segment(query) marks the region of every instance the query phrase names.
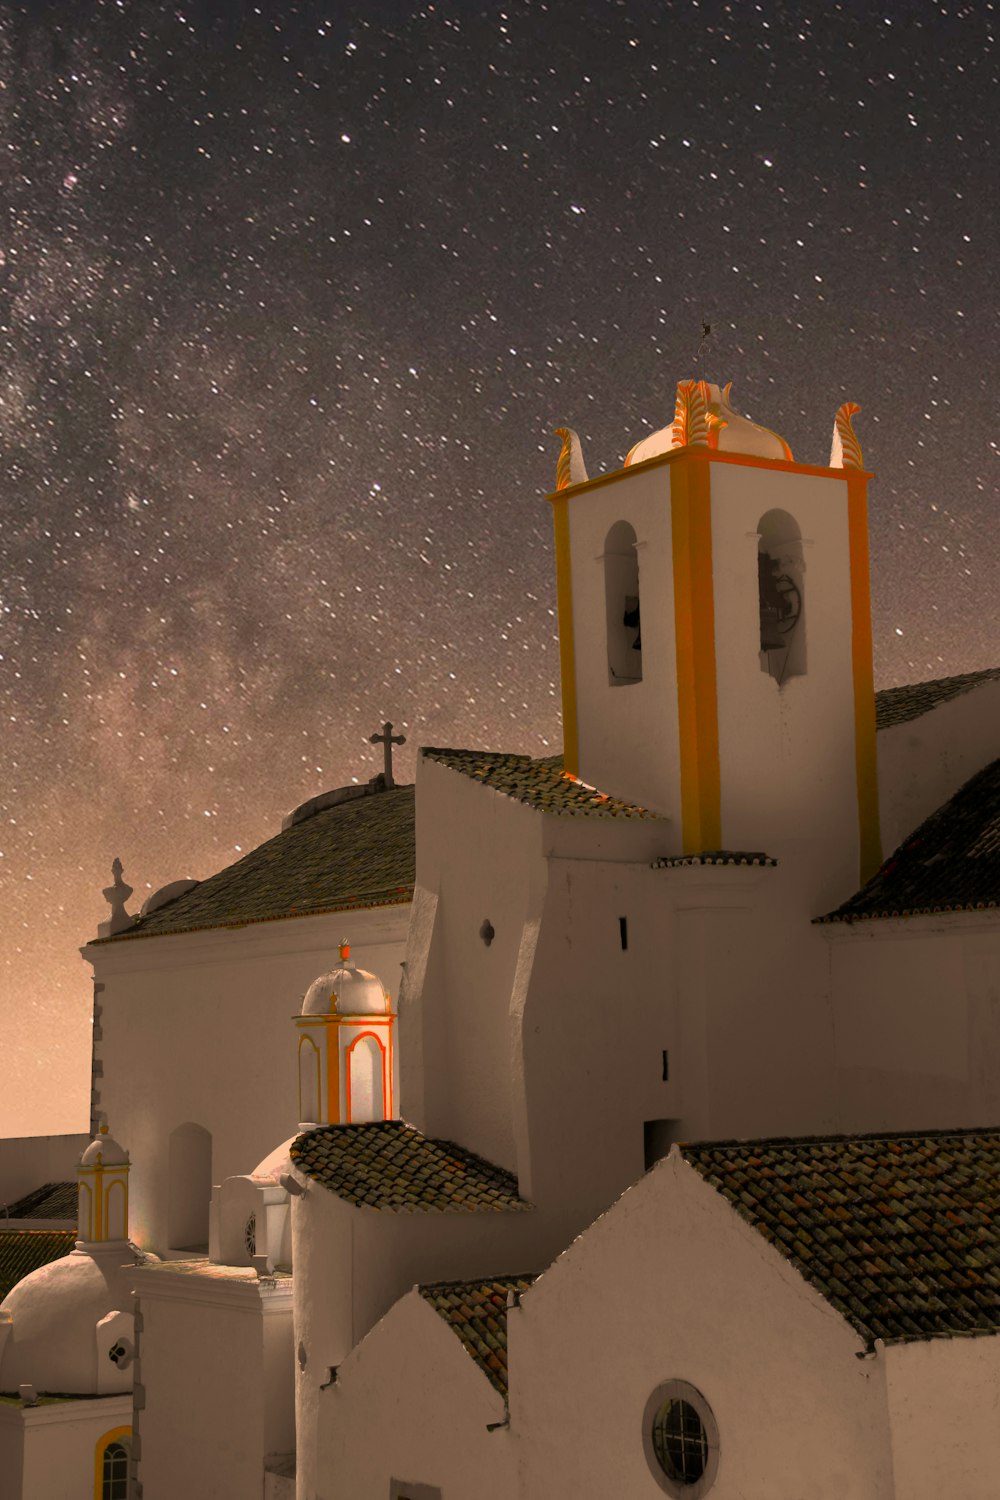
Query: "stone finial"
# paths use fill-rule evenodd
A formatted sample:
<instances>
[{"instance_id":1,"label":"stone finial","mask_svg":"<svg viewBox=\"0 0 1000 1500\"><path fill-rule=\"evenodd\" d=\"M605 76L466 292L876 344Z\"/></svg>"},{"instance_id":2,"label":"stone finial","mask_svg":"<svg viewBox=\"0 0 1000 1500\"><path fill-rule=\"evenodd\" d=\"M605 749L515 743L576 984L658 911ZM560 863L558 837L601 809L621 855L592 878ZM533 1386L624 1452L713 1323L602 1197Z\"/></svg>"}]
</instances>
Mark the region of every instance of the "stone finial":
<instances>
[{"instance_id":1,"label":"stone finial","mask_svg":"<svg viewBox=\"0 0 1000 1500\"><path fill-rule=\"evenodd\" d=\"M133 888L122 880L123 868L120 858L115 857L112 867L113 884L103 889L103 895L111 907L111 914L108 920L99 924L98 936L103 938L117 935L131 927L134 919L125 909L125 905L133 893Z\"/></svg>"}]
</instances>

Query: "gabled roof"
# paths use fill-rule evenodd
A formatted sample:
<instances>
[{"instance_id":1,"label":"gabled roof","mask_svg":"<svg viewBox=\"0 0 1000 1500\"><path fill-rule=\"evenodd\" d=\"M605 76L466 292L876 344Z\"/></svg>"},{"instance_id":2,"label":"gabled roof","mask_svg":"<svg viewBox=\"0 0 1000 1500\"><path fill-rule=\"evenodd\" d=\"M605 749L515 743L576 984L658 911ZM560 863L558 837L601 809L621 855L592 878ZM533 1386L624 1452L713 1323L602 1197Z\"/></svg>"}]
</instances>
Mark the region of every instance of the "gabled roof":
<instances>
[{"instance_id":1,"label":"gabled roof","mask_svg":"<svg viewBox=\"0 0 1000 1500\"><path fill-rule=\"evenodd\" d=\"M512 1291L519 1293L528 1290L534 1280L534 1274L471 1281L441 1282L419 1286L419 1293L452 1329L467 1351L506 1401L508 1389L507 1346L507 1295Z\"/></svg>"},{"instance_id":2,"label":"gabled roof","mask_svg":"<svg viewBox=\"0 0 1000 1500\"><path fill-rule=\"evenodd\" d=\"M551 814L595 817L656 818L656 814L645 808L599 791L564 772L562 755L538 759L519 754L458 749L423 748L422 755L531 807Z\"/></svg>"},{"instance_id":3,"label":"gabled roof","mask_svg":"<svg viewBox=\"0 0 1000 1500\"><path fill-rule=\"evenodd\" d=\"M297 1169L354 1206L390 1211L468 1212L526 1210L532 1206L518 1196L517 1181L512 1174L451 1142L428 1138L402 1120L364 1124L322 1127L299 1136L290 1147L290 1156Z\"/></svg>"},{"instance_id":4,"label":"gabled roof","mask_svg":"<svg viewBox=\"0 0 1000 1500\"><path fill-rule=\"evenodd\" d=\"M1000 759L973 776L953 797L919 826L860 891L832 912L815 920L825 923L905 916L938 912L996 909L1000 903Z\"/></svg>"},{"instance_id":5,"label":"gabled roof","mask_svg":"<svg viewBox=\"0 0 1000 1500\"><path fill-rule=\"evenodd\" d=\"M73 1248L77 1238L76 1230L8 1230L0 1228L0 1303L4 1300L13 1287L33 1271L68 1254Z\"/></svg>"},{"instance_id":6,"label":"gabled roof","mask_svg":"<svg viewBox=\"0 0 1000 1500\"><path fill-rule=\"evenodd\" d=\"M944 703L965 693L982 683L991 680L1000 680L1000 667L908 685L903 685L881 690L875 694L877 729L883 729L915 719Z\"/></svg>"},{"instance_id":7,"label":"gabled roof","mask_svg":"<svg viewBox=\"0 0 1000 1500\"><path fill-rule=\"evenodd\" d=\"M78 1188L76 1182L48 1183L0 1209L0 1228L5 1219L69 1219L76 1220L78 1212Z\"/></svg>"},{"instance_id":8,"label":"gabled roof","mask_svg":"<svg viewBox=\"0 0 1000 1500\"><path fill-rule=\"evenodd\" d=\"M868 1342L1000 1331L1000 1129L916 1134L692 1144L679 1147L684 1157Z\"/></svg>"},{"instance_id":9,"label":"gabled roof","mask_svg":"<svg viewBox=\"0 0 1000 1500\"><path fill-rule=\"evenodd\" d=\"M119 942L135 938L247 924L335 911L410 902L415 876L414 787L397 787L325 807L295 822L231 866L205 880L175 900L138 919L130 930L98 942Z\"/></svg>"}]
</instances>

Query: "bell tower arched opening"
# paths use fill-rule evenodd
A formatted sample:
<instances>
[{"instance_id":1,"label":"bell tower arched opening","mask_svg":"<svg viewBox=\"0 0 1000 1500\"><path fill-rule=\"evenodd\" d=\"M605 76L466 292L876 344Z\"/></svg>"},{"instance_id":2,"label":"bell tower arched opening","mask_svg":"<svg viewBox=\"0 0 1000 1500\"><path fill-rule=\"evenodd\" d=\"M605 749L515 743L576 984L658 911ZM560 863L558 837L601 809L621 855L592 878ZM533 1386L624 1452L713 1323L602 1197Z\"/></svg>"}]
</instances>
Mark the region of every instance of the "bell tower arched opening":
<instances>
[{"instance_id":1,"label":"bell tower arched opening","mask_svg":"<svg viewBox=\"0 0 1000 1500\"><path fill-rule=\"evenodd\" d=\"M795 519L785 510L771 509L761 517L757 525L758 547L759 648L760 669L781 684L789 677L805 674L807 668L804 605L804 562L801 532Z\"/></svg>"},{"instance_id":2,"label":"bell tower arched opening","mask_svg":"<svg viewBox=\"0 0 1000 1500\"><path fill-rule=\"evenodd\" d=\"M608 531L603 555L605 586L607 629L608 678L611 686L625 686L641 681L643 676L640 613L639 569L636 533L627 521L618 521Z\"/></svg>"}]
</instances>

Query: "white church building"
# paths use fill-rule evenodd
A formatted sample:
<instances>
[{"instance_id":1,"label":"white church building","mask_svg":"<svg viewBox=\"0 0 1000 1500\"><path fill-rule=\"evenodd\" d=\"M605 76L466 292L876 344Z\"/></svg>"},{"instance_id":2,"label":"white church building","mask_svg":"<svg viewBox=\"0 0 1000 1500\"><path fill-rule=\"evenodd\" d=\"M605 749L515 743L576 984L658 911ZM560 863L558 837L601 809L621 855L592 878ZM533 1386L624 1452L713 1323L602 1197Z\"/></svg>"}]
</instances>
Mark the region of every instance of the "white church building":
<instances>
[{"instance_id":1,"label":"white church building","mask_svg":"<svg viewBox=\"0 0 1000 1500\"><path fill-rule=\"evenodd\" d=\"M554 508L564 754L544 760L487 750L422 748L415 788L394 785L388 724L383 775L304 804L272 840L207 881L175 881L132 917L120 866L107 893L112 917L82 952L95 973L94 1140L82 1155L77 1248L17 1242L24 1268L0 1306L0 1492L11 1500L293 1500L551 1500L552 1496L811 1500L995 1500L1000 1452L1000 848L1000 669L873 692L865 471L848 404L837 413L829 464L798 463L782 438L736 414L727 388L687 380L678 387L675 422L634 446L622 468L588 479L577 435L563 428Z\"/></svg>"}]
</instances>

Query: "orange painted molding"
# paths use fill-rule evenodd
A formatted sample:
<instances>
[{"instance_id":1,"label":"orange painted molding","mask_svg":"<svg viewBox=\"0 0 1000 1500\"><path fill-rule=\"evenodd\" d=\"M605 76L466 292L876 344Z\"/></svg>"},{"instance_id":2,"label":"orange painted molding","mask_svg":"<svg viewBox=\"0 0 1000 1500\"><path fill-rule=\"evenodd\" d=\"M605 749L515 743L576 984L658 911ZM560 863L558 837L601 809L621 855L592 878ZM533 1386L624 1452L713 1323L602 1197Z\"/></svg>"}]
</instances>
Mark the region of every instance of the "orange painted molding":
<instances>
[{"instance_id":1,"label":"orange painted molding","mask_svg":"<svg viewBox=\"0 0 1000 1500\"><path fill-rule=\"evenodd\" d=\"M858 808L860 884L865 884L882 864L879 812L877 750L870 592L870 577L867 505L868 472L848 468L836 471L847 483L852 633L852 663L854 690L856 772Z\"/></svg>"},{"instance_id":2,"label":"orange painted molding","mask_svg":"<svg viewBox=\"0 0 1000 1500\"><path fill-rule=\"evenodd\" d=\"M685 855L721 847L721 802L712 557L710 471L704 449L696 457L684 449L693 462L674 463L670 477L681 794L682 842Z\"/></svg>"},{"instance_id":3,"label":"orange painted molding","mask_svg":"<svg viewBox=\"0 0 1000 1500\"><path fill-rule=\"evenodd\" d=\"M569 521L564 490L548 498L554 502L553 513L554 521L561 692L563 716L564 770L573 775L578 775L579 759L577 694Z\"/></svg>"},{"instance_id":4,"label":"orange painted molding","mask_svg":"<svg viewBox=\"0 0 1000 1500\"><path fill-rule=\"evenodd\" d=\"M722 463L843 480L846 472L843 468L831 468L825 465L808 465L792 460L769 459L747 454L721 452L707 447L691 446L681 449L674 449L633 465L598 475L562 490L547 494L545 498L552 503L563 502L604 485L625 480L636 474L662 466L674 464L683 459L704 463ZM852 474L868 479L875 477L871 471L852 470Z\"/></svg>"}]
</instances>

